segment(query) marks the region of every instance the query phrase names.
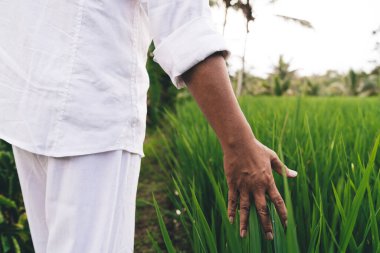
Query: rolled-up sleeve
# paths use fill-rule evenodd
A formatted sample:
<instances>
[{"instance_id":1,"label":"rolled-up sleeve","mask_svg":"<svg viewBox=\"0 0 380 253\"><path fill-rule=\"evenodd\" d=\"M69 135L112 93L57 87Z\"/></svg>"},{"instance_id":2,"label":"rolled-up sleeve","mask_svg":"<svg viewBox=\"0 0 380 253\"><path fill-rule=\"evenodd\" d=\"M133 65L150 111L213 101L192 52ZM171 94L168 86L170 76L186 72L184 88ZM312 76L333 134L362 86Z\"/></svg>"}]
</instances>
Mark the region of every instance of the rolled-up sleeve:
<instances>
[{"instance_id":1,"label":"rolled-up sleeve","mask_svg":"<svg viewBox=\"0 0 380 253\"><path fill-rule=\"evenodd\" d=\"M180 89L186 86L181 76L185 72L195 65L209 56L216 52L221 52L225 59L231 54L227 47L223 36L215 30L210 7L207 0L142 0L146 6L146 10L149 20L150 31L155 45L154 59L170 77L175 87Z\"/></svg>"}]
</instances>

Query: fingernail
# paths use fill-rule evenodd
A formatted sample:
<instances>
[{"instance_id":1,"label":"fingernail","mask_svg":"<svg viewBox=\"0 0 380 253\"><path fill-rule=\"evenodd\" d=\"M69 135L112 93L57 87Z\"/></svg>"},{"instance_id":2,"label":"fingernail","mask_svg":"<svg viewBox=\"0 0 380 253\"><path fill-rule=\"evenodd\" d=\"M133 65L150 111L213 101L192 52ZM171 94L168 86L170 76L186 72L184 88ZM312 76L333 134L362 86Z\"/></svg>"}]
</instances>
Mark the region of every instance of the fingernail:
<instances>
[{"instance_id":1,"label":"fingernail","mask_svg":"<svg viewBox=\"0 0 380 253\"><path fill-rule=\"evenodd\" d=\"M234 224L233 223L234 220L232 216L229 216L229 220L230 224Z\"/></svg>"},{"instance_id":2,"label":"fingernail","mask_svg":"<svg viewBox=\"0 0 380 253\"><path fill-rule=\"evenodd\" d=\"M246 230L241 230L240 236L243 237L245 237L247 232Z\"/></svg>"},{"instance_id":3,"label":"fingernail","mask_svg":"<svg viewBox=\"0 0 380 253\"><path fill-rule=\"evenodd\" d=\"M294 177L296 177L298 175L297 171L291 170L289 168L289 176Z\"/></svg>"},{"instance_id":4,"label":"fingernail","mask_svg":"<svg viewBox=\"0 0 380 253\"><path fill-rule=\"evenodd\" d=\"M273 240L273 234L271 232L267 232L266 235L266 239L269 240Z\"/></svg>"}]
</instances>

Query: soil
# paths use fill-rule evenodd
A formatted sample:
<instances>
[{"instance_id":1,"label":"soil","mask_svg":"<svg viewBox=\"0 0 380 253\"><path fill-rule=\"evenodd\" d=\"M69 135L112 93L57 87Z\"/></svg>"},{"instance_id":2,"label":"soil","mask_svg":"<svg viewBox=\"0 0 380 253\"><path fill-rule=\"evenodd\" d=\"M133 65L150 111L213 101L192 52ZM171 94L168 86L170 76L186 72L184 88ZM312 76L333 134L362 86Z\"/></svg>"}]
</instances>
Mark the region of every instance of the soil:
<instances>
[{"instance_id":1,"label":"soil","mask_svg":"<svg viewBox=\"0 0 380 253\"><path fill-rule=\"evenodd\" d=\"M134 252L139 253L148 253L157 252L153 247L153 243L148 235L148 231L157 243L162 252L167 252L161 233L155 209L153 205L153 193L161 212L170 237L174 246L178 252L187 252L190 247L184 228L175 215L176 211L168 196L171 189L172 191L171 180L164 172L160 166L154 153L160 156L165 154L165 150L163 150L159 135L152 133L148 133L145 139L144 148L145 157L141 160L141 167L137 192L135 235L135 239Z\"/></svg>"},{"instance_id":2,"label":"soil","mask_svg":"<svg viewBox=\"0 0 380 253\"><path fill-rule=\"evenodd\" d=\"M157 252L152 248L153 243L148 236L148 231L163 249L164 245L158 223L156 212L153 205L153 200L152 193L153 193L160 208L168 208L169 202L166 192L166 186L165 179L161 173L157 173L158 166L153 155L149 154L149 152L145 152L146 157L142 158L141 167L137 192L136 216L135 233L135 241L134 252L139 253L144 253ZM148 138L145 142L149 142Z\"/></svg>"}]
</instances>

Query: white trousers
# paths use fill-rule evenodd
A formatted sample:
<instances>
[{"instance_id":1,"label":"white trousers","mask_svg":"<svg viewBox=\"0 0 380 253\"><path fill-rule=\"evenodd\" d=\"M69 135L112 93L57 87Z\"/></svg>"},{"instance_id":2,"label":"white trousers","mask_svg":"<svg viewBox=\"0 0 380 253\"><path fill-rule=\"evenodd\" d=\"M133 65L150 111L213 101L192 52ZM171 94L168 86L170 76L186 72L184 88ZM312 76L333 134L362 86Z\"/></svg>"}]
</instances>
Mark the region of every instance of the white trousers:
<instances>
[{"instance_id":1,"label":"white trousers","mask_svg":"<svg viewBox=\"0 0 380 253\"><path fill-rule=\"evenodd\" d=\"M35 154L12 145L13 150L33 243L36 253L128 253L133 252L135 223L136 195L141 162L141 155L122 150L118 150L92 154L57 158Z\"/></svg>"}]
</instances>

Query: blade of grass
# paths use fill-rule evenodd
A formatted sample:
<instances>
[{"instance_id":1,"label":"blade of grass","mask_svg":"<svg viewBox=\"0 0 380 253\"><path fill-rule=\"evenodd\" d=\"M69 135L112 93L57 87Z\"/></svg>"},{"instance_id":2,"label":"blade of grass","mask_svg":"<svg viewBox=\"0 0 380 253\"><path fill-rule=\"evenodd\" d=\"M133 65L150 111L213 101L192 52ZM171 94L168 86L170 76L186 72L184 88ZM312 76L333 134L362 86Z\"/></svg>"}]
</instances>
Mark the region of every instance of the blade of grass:
<instances>
[{"instance_id":1,"label":"blade of grass","mask_svg":"<svg viewBox=\"0 0 380 253\"><path fill-rule=\"evenodd\" d=\"M167 250L170 253L175 253L176 251L169 236L169 234L163 219L162 216L161 212L159 208L156 200L153 193L152 194L154 207L156 211L157 217L159 222L159 226L165 243Z\"/></svg>"},{"instance_id":2,"label":"blade of grass","mask_svg":"<svg viewBox=\"0 0 380 253\"><path fill-rule=\"evenodd\" d=\"M353 231L357 218L361 204L363 200L366 188L369 183L369 179L372 172L374 168L374 164L380 139L380 134L376 139L367 167L365 170L364 174L359 186L352 204L352 206L347 219L348 222L344 224L343 228L343 232L340 241L341 250L344 252L347 250L347 247Z\"/></svg>"}]
</instances>

